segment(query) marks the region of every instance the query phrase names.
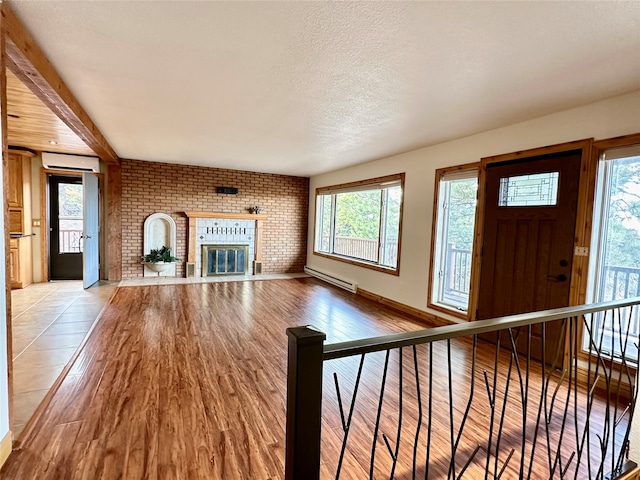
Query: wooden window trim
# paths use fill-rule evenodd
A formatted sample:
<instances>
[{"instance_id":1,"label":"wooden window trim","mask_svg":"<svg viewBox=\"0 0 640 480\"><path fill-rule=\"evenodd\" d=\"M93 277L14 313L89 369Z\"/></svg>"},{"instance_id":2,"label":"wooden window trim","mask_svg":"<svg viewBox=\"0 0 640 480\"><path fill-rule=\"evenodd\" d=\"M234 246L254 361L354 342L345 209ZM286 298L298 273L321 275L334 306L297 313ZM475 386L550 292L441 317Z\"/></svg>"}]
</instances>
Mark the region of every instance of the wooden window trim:
<instances>
[{"instance_id":1,"label":"wooden window trim","mask_svg":"<svg viewBox=\"0 0 640 480\"><path fill-rule=\"evenodd\" d=\"M313 250L314 255L325 258L392 275L396 276L400 276L402 234L403 226L403 215L405 195L405 172L363 180L326 186L317 187L315 191L314 211ZM395 268L370 263L365 260L360 260L350 257L316 251L316 239L318 218L316 218L317 210L318 196L322 194L321 192L328 190L336 190L383 183L394 181L399 181L402 192L399 213L398 240L397 262Z\"/></svg>"},{"instance_id":2,"label":"wooden window trim","mask_svg":"<svg viewBox=\"0 0 640 480\"><path fill-rule=\"evenodd\" d=\"M435 180L432 219L431 240L430 250L429 271L427 298L427 308L428 308L462 319L469 321L471 318L471 311L468 307L466 314L460 311L434 302L433 297L433 288L435 268L434 261L436 245L436 233L438 217L439 190L441 177L447 173L471 170L476 170L479 178L480 162L474 162L461 165L441 168L435 171ZM472 247L471 284L469 294L469 301L471 301L473 291L475 287L473 283L473 272L474 268L473 253L473 245Z\"/></svg>"},{"instance_id":3,"label":"wooden window trim","mask_svg":"<svg viewBox=\"0 0 640 480\"><path fill-rule=\"evenodd\" d=\"M627 135L598 140L593 142L589 165L586 169L587 182L584 202L578 204L578 214L583 213L584 231L583 235L584 241L584 245L591 249L593 230L593 218L598 165L605 151L610 149L635 145L640 144L640 133ZM581 304L586 302L588 290L589 262L590 257L581 257L585 260L579 284L577 286L577 304ZM594 355L582 349L583 330L583 325L579 324L578 335L580 346L578 353L578 359L587 360ZM612 361L606 359L605 363L608 369ZM631 373L635 376L636 368L630 367ZM618 371L622 371L620 362L613 362L620 367ZM592 255L591 250L588 255Z\"/></svg>"}]
</instances>

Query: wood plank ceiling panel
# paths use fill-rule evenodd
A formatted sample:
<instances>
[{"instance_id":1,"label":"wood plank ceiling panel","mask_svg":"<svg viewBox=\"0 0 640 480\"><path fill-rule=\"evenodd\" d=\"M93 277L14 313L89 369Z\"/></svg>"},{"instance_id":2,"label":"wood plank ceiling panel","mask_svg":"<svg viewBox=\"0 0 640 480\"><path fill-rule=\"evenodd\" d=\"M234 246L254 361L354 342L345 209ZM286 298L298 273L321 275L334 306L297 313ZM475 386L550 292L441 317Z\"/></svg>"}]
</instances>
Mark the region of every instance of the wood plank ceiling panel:
<instances>
[{"instance_id":1,"label":"wood plank ceiling panel","mask_svg":"<svg viewBox=\"0 0 640 480\"><path fill-rule=\"evenodd\" d=\"M8 142L9 146L25 147L31 150L95 156L96 154L61 120L7 68L7 86ZM49 142L56 141L55 145Z\"/></svg>"}]
</instances>

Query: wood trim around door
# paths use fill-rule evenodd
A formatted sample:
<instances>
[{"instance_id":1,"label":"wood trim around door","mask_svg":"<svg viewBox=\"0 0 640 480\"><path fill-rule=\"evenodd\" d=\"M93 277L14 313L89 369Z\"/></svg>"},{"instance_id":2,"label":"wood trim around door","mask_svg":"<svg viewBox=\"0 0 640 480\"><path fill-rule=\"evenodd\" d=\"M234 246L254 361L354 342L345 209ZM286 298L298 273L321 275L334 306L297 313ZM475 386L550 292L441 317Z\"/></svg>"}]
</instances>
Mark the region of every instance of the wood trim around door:
<instances>
[{"instance_id":1,"label":"wood trim around door","mask_svg":"<svg viewBox=\"0 0 640 480\"><path fill-rule=\"evenodd\" d=\"M67 170L58 170L41 168L41 184L40 188L41 196L40 201L41 237L41 268L42 282L49 282L49 248L50 230L49 221L50 221L48 209L49 183L47 177L49 175L59 175L75 177L82 177L82 172ZM106 279L107 269L104 252L105 252L105 243L107 242L105 224L105 216L107 207L104 200L105 184L105 174L93 172L93 175L98 176L99 186L99 205L100 217L99 221L100 237L99 243L100 247L100 279Z\"/></svg>"},{"instance_id":2,"label":"wood trim around door","mask_svg":"<svg viewBox=\"0 0 640 480\"><path fill-rule=\"evenodd\" d=\"M579 304L578 290L585 275L583 262L588 263L588 257L577 261L575 253L575 246L588 246L589 239L585 239L585 233L591 220L586 218L586 210L583 204L588 196L589 188L585 172L592 168L591 161L593 138L581 140L482 158L480 164L478 191L478 202L475 221L476 225L473 248L472 277L469 305L470 319L475 321L476 317L479 299L479 290L480 272L482 260L482 248L484 240L484 217L486 193L486 186L487 166L491 164L510 161L575 150L581 150L581 175L579 187L574 247L574 253L571 272L571 281L569 305L575 305Z\"/></svg>"}]
</instances>

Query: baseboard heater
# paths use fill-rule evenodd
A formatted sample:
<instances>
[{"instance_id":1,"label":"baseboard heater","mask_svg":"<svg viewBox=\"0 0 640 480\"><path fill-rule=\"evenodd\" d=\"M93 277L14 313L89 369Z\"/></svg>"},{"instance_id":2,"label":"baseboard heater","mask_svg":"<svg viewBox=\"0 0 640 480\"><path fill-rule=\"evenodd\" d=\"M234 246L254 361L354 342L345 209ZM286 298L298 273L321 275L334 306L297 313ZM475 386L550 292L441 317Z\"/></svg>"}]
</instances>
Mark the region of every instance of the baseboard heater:
<instances>
[{"instance_id":1,"label":"baseboard heater","mask_svg":"<svg viewBox=\"0 0 640 480\"><path fill-rule=\"evenodd\" d=\"M357 284L353 282L346 281L342 279L336 277L305 266L304 269L305 273L322 280L344 289L354 293L358 292L357 291Z\"/></svg>"}]
</instances>

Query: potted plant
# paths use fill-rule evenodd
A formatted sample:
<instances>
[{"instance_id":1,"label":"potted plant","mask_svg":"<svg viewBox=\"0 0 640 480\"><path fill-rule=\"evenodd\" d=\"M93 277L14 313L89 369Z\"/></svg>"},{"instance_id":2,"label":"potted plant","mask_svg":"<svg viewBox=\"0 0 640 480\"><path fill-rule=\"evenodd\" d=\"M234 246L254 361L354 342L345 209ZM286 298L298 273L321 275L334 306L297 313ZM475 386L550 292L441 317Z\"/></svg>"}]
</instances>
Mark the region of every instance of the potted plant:
<instances>
[{"instance_id":1,"label":"potted plant","mask_svg":"<svg viewBox=\"0 0 640 480\"><path fill-rule=\"evenodd\" d=\"M143 255L143 263L151 270L158 273L158 275L170 268L170 266L180 259L171 255L171 249L163 245L160 249L151 249L149 254Z\"/></svg>"}]
</instances>

